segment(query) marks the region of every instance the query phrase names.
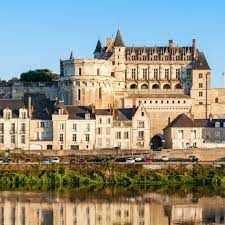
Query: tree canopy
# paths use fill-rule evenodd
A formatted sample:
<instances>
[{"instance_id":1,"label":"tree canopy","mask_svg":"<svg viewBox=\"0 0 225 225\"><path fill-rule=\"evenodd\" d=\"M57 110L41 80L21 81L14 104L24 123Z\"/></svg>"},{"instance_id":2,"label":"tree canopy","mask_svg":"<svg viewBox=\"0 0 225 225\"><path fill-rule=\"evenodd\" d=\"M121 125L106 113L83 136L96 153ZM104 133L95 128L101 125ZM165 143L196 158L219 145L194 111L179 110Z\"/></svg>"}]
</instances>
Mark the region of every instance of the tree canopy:
<instances>
[{"instance_id":1,"label":"tree canopy","mask_svg":"<svg viewBox=\"0 0 225 225\"><path fill-rule=\"evenodd\" d=\"M22 73L20 76L20 81L25 82L50 82L55 81L59 79L59 75L55 73L54 73L48 69L39 69L35 70L31 70L27 72Z\"/></svg>"}]
</instances>

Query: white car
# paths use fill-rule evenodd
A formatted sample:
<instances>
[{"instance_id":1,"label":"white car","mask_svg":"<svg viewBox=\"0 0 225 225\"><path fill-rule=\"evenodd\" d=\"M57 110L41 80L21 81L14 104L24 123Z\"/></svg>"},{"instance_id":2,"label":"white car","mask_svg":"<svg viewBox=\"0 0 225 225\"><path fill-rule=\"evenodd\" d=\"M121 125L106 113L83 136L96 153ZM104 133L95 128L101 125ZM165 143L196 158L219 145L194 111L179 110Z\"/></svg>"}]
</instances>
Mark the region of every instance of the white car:
<instances>
[{"instance_id":1,"label":"white car","mask_svg":"<svg viewBox=\"0 0 225 225\"><path fill-rule=\"evenodd\" d=\"M142 156L138 156L136 157L135 158L135 162L139 162L143 161L143 157Z\"/></svg>"},{"instance_id":2,"label":"white car","mask_svg":"<svg viewBox=\"0 0 225 225\"><path fill-rule=\"evenodd\" d=\"M51 163L56 164L60 163L60 158L58 157L54 157L51 159Z\"/></svg>"},{"instance_id":3,"label":"white car","mask_svg":"<svg viewBox=\"0 0 225 225\"><path fill-rule=\"evenodd\" d=\"M128 158L126 158L125 162L128 164L134 164L135 163L135 159L134 159L130 157Z\"/></svg>"},{"instance_id":4,"label":"white car","mask_svg":"<svg viewBox=\"0 0 225 225\"><path fill-rule=\"evenodd\" d=\"M169 161L169 157L167 156L162 156L161 159L163 161Z\"/></svg>"}]
</instances>

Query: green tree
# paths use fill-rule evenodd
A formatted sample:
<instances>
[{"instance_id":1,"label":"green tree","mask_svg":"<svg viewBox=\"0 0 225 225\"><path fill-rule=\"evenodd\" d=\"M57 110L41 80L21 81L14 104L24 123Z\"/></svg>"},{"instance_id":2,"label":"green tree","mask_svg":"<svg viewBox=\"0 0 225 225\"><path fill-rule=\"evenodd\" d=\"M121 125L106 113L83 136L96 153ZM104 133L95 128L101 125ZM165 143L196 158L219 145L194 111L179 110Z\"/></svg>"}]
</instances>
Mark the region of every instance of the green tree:
<instances>
[{"instance_id":1,"label":"green tree","mask_svg":"<svg viewBox=\"0 0 225 225\"><path fill-rule=\"evenodd\" d=\"M27 72L22 73L20 76L20 81L25 82L50 82L55 81L59 79L59 75L47 69L39 69L35 70L31 70Z\"/></svg>"}]
</instances>

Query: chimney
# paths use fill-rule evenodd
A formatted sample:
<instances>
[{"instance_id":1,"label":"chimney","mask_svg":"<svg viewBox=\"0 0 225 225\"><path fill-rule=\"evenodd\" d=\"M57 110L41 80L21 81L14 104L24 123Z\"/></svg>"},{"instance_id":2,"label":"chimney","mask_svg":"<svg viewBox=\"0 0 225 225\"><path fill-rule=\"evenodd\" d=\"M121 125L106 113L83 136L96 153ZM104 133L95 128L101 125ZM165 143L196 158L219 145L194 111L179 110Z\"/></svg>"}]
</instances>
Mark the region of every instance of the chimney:
<instances>
[{"instance_id":1,"label":"chimney","mask_svg":"<svg viewBox=\"0 0 225 225\"><path fill-rule=\"evenodd\" d=\"M91 113L94 114L95 114L95 105L93 104L91 104Z\"/></svg>"},{"instance_id":2,"label":"chimney","mask_svg":"<svg viewBox=\"0 0 225 225\"><path fill-rule=\"evenodd\" d=\"M194 39L192 41L193 53L194 59L196 56L196 39Z\"/></svg>"},{"instance_id":3,"label":"chimney","mask_svg":"<svg viewBox=\"0 0 225 225\"><path fill-rule=\"evenodd\" d=\"M211 113L209 116L209 120L211 123L213 119L213 115Z\"/></svg>"},{"instance_id":4,"label":"chimney","mask_svg":"<svg viewBox=\"0 0 225 225\"><path fill-rule=\"evenodd\" d=\"M133 116L135 114L136 106L136 98L132 98L132 104Z\"/></svg>"},{"instance_id":5,"label":"chimney","mask_svg":"<svg viewBox=\"0 0 225 225\"><path fill-rule=\"evenodd\" d=\"M29 94L28 101L28 114L30 119L32 116L32 110L33 112L32 107L32 99L30 95Z\"/></svg>"},{"instance_id":6,"label":"chimney","mask_svg":"<svg viewBox=\"0 0 225 225\"><path fill-rule=\"evenodd\" d=\"M112 115L112 105L110 103L109 106L110 115Z\"/></svg>"},{"instance_id":7,"label":"chimney","mask_svg":"<svg viewBox=\"0 0 225 225\"><path fill-rule=\"evenodd\" d=\"M173 48L174 45L173 40L169 40L169 48Z\"/></svg>"}]
</instances>

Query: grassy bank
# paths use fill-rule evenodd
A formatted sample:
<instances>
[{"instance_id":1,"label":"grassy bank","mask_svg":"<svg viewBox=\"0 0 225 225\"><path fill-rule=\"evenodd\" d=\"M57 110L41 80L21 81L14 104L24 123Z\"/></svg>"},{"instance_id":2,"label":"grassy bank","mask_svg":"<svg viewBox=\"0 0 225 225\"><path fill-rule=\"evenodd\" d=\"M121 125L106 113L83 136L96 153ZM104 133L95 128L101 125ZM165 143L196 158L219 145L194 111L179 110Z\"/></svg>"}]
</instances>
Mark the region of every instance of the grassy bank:
<instances>
[{"instance_id":1,"label":"grassy bank","mask_svg":"<svg viewBox=\"0 0 225 225\"><path fill-rule=\"evenodd\" d=\"M218 168L210 166L205 166L195 165L192 170L184 166L169 167L164 169L156 170L151 170L145 169L141 166L107 165L83 165L67 168L60 165L49 165L44 167L39 165L16 167L10 166L0 166L0 188L3 189L24 188L29 189L39 189L46 190L50 189L73 188L79 187L102 186L124 187L147 186L170 187L183 186L192 187L203 186L216 187L225 189L225 168Z\"/></svg>"}]
</instances>

